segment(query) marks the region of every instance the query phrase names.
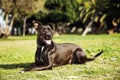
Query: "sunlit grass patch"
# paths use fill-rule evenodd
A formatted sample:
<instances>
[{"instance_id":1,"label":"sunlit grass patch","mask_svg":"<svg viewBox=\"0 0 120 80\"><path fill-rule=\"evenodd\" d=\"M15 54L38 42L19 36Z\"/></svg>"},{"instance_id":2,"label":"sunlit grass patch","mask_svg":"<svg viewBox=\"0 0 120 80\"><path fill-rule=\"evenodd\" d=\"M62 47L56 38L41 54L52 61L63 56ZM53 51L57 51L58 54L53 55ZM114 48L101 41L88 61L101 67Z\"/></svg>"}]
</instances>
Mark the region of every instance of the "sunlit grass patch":
<instances>
[{"instance_id":1,"label":"sunlit grass patch","mask_svg":"<svg viewBox=\"0 0 120 80\"><path fill-rule=\"evenodd\" d=\"M94 56L97 53L102 50L104 51L104 53L94 61L81 65L70 65L70 64L63 66L58 67L54 67L53 70L41 71L34 71L28 72L21 74L18 72L25 68L30 66L33 61L34 63L34 59L36 48L36 36L17 37L10 37L7 39L0 39L0 80L119 80L120 78L120 34L115 34L117 35L88 35L84 37L83 37L79 35L68 35L54 36L53 38L54 42L59 43L63 43L68 42L76 44L80 46L85 50L87 56L88 55L90 57Z\"/></svg>"}]
</instances>

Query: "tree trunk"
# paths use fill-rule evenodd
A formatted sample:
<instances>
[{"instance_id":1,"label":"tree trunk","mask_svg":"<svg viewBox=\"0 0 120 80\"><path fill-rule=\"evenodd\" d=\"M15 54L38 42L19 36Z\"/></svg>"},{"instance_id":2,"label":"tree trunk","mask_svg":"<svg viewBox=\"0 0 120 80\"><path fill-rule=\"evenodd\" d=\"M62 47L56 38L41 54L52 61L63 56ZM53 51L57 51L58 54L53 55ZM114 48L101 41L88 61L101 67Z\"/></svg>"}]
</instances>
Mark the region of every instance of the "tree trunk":
<instances>
[{"instance_id":1,"label":"tree trunk","mask_svg":"<svg viewBox=\"0 0 120 80\"><path fill-rule=\"evenodd\" d=\"M12 26L13 28L14 18L15 18L13 14L11 21L8 34L10 35L11 34Z\"/></svg>"},{"instance_id":2,"label":"tree trunk","mask_svg":"<svg viewBox=\"0 0 120 80\"><path fill-rule=\"evenodd\" d=\"M8 31L9 31L8 22L8 13L6 13L5 22L5 34L7 38L9 36Z\"/></svg>"},{"instance_id":3,"label":"tree trunk","mask_svg":"<svg viewBox=\"0 0 120 80\"><path fill-rule=\"evenodd\" d=\"M82 34L82 36L84 36L91 30L93 22L94 22L93 18L86 27Z\"/></svg>"},{"instance_id":4,"label":"tree trunk","mask_svg":"<svg viewBox=\"0 0 120 80\"><path fill-rule=\"evenodd\" d=\"M27 17L24 18L23 29L23 38L25 35L26 27L26 23Z\"/></svg>"},{"instance_id":5,"label":"tree trunk","mask_svg":"<svg viewBox=\"0 0 120 80\"><path fill-rule=\"evenodd\" d=\"M0 25L0 39L1 37L2 32L1 27L1 23Z\"/></svg>"}]
</instances>

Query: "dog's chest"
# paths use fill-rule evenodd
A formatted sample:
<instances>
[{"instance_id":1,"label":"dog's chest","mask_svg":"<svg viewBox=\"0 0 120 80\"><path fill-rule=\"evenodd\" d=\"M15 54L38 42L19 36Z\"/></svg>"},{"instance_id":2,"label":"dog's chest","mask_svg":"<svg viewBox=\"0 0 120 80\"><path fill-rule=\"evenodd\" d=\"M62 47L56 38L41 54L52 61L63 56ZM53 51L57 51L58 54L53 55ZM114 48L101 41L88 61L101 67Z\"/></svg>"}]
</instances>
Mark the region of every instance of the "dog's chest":
<instances>
[{"instance_id":1,"label":"dog's chest","mask_svg":"<svg viewBox=\"0 0 120 80\"><path fill-rule=\"evenodd\" d=\"M47 47L42 47L41 50L41 54L43 58L48 54L48 49L45 48Z\"/></svg>"},{"instance_id":2,"label":"dog's chest","mask_svg":"<svg viewBox=\"0 0 120 80\"><path fill-rule=\"evenodd\" d=\"M41 53L43 57L48 55L48 53L50 53L52 49L51 48L50 46L43 46L45 47L41 47Z\"/></svg>"},{"instance_id":3,"label":"dog's chest","mask_svg":"<svg viewBox=\"0 0 120 80\"><path fill-rule=\"evenodd\" d=\"M41 47L41 53L43 53L44 47Z\"/></svg>"}]
</instances>

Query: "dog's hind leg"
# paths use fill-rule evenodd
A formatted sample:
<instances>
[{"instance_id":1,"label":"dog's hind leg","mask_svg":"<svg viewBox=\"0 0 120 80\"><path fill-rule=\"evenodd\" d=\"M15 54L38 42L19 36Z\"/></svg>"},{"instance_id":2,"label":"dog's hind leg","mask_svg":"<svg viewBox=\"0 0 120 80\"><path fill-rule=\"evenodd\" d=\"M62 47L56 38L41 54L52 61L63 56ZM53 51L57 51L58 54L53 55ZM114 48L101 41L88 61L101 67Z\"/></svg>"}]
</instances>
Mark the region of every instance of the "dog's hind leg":
<instances>
[{"instance_id":1,"label":"dog's hind leg","mask_svg":"<svg viewBox=\"0 0 120 80\"><path fill-rule=\"evenodd\" d=\"M78 48L74 51L72 59L71 64L84 64L86 62L87 58L87 57L84 52L81 48Z\"/></svg>"},{"instance_id":2,"label":"dog's hind leg","mask_svg":"<svg viewBox=\"0 0 120 80\"><path fill-rule=\"evenodd\" d=\"M87 62L95 60L95 59L103 53L103 51L102 51L98 53L93 57L92 58L88 58L82 49L78 48L77 48L73 54L73 59L74 63L81 64L83 64Z\"/></svg>"},{"instance_id":3,"label":"dog's hind leg","mask_svg":"<svg viewBox=\"0 0 120 80\"><path fill-rule=\"evenodd\" d=\"M74 51L73 56L72 63L77 64L83 64L87 62L95 60L95 59L103 53L103 51L102 51L98 53L93 57L92 58L88 58L84 52L81 48L78 48Z\"/></svg>"}]
</instances>

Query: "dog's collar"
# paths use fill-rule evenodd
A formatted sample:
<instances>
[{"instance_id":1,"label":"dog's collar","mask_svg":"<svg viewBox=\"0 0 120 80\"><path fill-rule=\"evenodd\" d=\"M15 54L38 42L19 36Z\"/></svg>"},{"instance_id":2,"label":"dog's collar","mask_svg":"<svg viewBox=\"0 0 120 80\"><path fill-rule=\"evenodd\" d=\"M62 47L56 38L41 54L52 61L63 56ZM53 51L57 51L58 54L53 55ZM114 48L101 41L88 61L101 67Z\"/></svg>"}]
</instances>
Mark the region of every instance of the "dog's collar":
<instances>
[{"instance_id":1,"label":"dog's collar","mask_svg":"<svg viewBox=\"0 0 120 80\"><path fill-rule=\"evenodd\" d=\"M38 48L44 47L46 46L42 46L38 44L37 45ZM50 45L53 43L52 41Z\"/></svg>"},{"instance_id":2,"label":"dog's collar","mask_svg":"<svg viewBox=\"0 0 120 80\"><path fill-rule=\"evenodd\" d=\"M37 44L37 45L38 48L45 47Z\"/></svg>"}]
</instances>

